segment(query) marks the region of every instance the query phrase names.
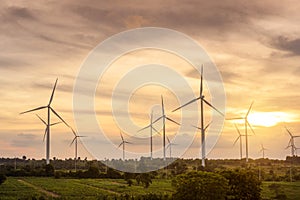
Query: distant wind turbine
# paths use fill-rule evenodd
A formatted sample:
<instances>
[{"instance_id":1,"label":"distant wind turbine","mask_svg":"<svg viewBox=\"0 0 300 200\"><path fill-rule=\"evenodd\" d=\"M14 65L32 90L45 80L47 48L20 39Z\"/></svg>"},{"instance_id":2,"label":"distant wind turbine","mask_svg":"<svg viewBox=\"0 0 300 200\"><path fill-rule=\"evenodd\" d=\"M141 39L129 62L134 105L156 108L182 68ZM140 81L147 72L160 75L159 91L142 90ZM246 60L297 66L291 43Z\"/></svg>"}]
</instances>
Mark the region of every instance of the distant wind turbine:
<instances>
[{"instance_id":1,"label":"distant wind turbine","mask_svg":"<svg viewBox=\"0 0 300 200\"><path fill-rule=\"evenodd\" d=\"M253 133L254 134L255 134L253 129L251 125L248 120L248 116L250 112L253 105L254 101L253 101L250 106L245 116L245 117L230 118L227 120L244 120L245 130L246 147L246 162L248 162L248 154L249 156L248 151L248 134L247 127L249 127Z\"/></svg>"},{"instance_id":2,"label":"distant wind turbine","mask_svg":"<svg viewBox=\"0 0 300 200\"><path fill-rule=\"evenodd\" d=\"M71 147L72 145L75 141L75 173L77 170L77 165L78 151L78 147L77 149L78 143L78 138L82 137L86 137L88 136L83 136L77 135L77 134L74 130L74 129L70 127L74 135L74 138L70 144Z\"/></svg>"},{"instance_id":3,"label":"distant wind turbine","mask_svg":"<svg viewBox=\"0 0 300 200\"><path fill-rule=\"evenodd\" d=\"M293 158L295 155L296 146L295 145L294 138L300 137L300 136L294 136L291 132L286 126L285 128L286 130L290 136L290 139L287 147L286 148L292 147L291 148L291 154Z\"/></svg>"},{"instance_id":4,"label":"distant wind turbine","mask_svg":"<svg viewBox=\"0 0 300 200\"><path fill-rule=\"evenodd\" d=\"M161 118L163 121L163 159L166 160L166 120L167 120L178 125L179 125L181 124L177 122L170 118L165 114L165 110L164 105L163 96L161 96L161 102L162 112L162 116L161 116L152 122L152 124L153 124L160 120Z\"/></svg>"},{"instance_id":5,"label":"distant wind turbine","mask_svg":"<svg viewBox=\"0 0 300 200\"><path fill-rule=\"evenodd\" d=\"M46 125L45 132L44 131L43 142L45 139L45 137L48 130L48 126L46 122L38 115L36 114L37 117L41 120L44 125ZM50 124L50 126L51 126L62 123L63 122L58 122Z\"/></svg>"},{"instance_id":6,"label":"distant wind turbine","mask_svg":"<svg viewBox=\"0 0 300 200\"><path fill-rule=\"evenodd\" d=\"M260 152L262 152L263 158L264 160L265 156L265 151L269 149L266 149L263 145L262 143L261 146Z\"/></svg>"},{"instance_id":7,"label":"distant wind turbine","mask_svg":"<svg viewBox=\"0 0 300 200\"><path fill-rule=\"evenodd\" d=\"M120 131L120 134L122 141L119 145L118 148L121 146L123 147L123 161L125 161L125 146L126 142L128 144L133 144L131 142L125 141L123 136L121 132Z\"/></svg>"},{"instance_id":8,"label":"distant wind turbine","mask_svg":"<svg viewBox=\"0 0 300 200\"><path fill-rule=\"evenodd\" d=\"M160 134L159 131L156 130L153 125L153 111L151 111L150 120L150 124L147 126L137 131L139 132L148 128L150 128L150 157L152 161L153 158L153 130L159 134Z\"/></svg>"},{"instance_id":9,"label":"distant wind turbine","mask_svg":"<svg viewBox=\"0 0 300 200\"><path fill-rule=\"evenodd\" d=\"M171 157L172 159L172 146L174 145L178 145L176 144L171 142L167 136L167 139L168 143L167 148L169 148L170 159Z\"/></svg>"},{"instance_id":10,"label":"distant wind turbine","mask_svg":"<svg viewBox=\"0 0 300 200\"><path fill-rule=\"evenodd\" d=\"M22 112L19 114L23 114L39 110L47 108L48 117L46 125L47 126L46 143L46 164L49 164L50 162L50 127L51 126L50 119L50 114L51 112L55 114L67 127L70 127L61 117L51 106L52 101L54 96L54 94L56 87L58 79L56 79L55 85L54 85L50 99L48 105L35 108L36 109L27 110L29 111Z\"/></svg>"},{"instance_id":11,"label":"distant wind turbine","mask_svg":"<svg viewBox=\"0 0 300 200\"><path fill-rule=\"evenodd\" d=\"M205 131L203 127L204 127L204 103L208 105L208 106L212 108L216 111L221 115L223 116L225 115L221 112L219 110L206 100L205 101L205 97L203 94L203 67L202 65L201 71L200 88L200 92L199 97L196 98L175 109L171 112L174 112L190 104L199 100L200 100L201 110L200 109L201 123L201 145L202 151L201 149L202 155L202 165L204 168L205 164L206 151L205 142Z\"/></svg>"},{"instance_id":12,"label":"distant wind turbine","mask_svg":"<svg viewBox=\"0 0 300 200\"><path fill-rule=\"evenodd\" d=\"M242 135L239 130L236 124L234 124L237 131L239 135L236 139L234 143L233 144L234 146L239 139L240 142L240 158L242 161L242 136L246 136L244 135Z\"/></svg>"}]
</instances>

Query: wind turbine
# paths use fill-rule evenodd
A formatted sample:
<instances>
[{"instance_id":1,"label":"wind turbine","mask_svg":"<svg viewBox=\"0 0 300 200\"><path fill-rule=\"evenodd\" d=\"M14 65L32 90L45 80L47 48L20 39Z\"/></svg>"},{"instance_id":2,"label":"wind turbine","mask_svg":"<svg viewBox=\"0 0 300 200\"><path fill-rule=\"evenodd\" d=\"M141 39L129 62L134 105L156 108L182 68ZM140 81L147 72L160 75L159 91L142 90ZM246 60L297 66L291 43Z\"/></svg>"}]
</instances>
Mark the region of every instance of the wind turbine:
<instances>
[{"instance_id":1,"label":"wind turbine","mask_svg":"<svg viewBox=\"0 0 300 200\"><path fill-rule=\"evenodd\" d=\"M78 147L77 149L78 143L78 138L83 137L88 137L86 136L81 136L77 135L73 128L70 127L74 135L74 138L70 144L71 147L72 145L75 141L75 173L77 170L77 158L78 156L77 157L78 153Z\"/></svg>"},{"instance_id":2,"label":"wind turbine","mask_svg":"<svg viewBox=\"0 0 300 200\"><path fill-rule=\"evenodd\" d=\"M167 148L169 148L170 158L171 160L172 156L171 158L172 152L172 145L178 145L176 144L171 142L167 136L167 139L168 143Z\"/></svg>"},{"instance_id":3,"label":"wind turbine","mask_svg":"<svg viewBox=\"0 0 300 200\"><path fill-rule=\"evenodd\" d=\"M37 114L35 115L41 120L44 125L46 125L45 134L44 132L43 140L44 142L46 134L48 130L48 126L46 122ZM62 123L63 122L58 122L50 124L50 126L51 126Z\"/></svg>"},{"instance_id":4,"label":"wind turbine","mask_svg":"<svg viewBox=\"0 0 300 200\"><path fill-rule=\"evenodd\" d=\"M125 145L126 143L129 144L133 144L131 142L125 141L123 136L120 130L120 134L122 141L119 145L118 148L122 145L123 145L123 161L125 161Z\"/></svg>"},{"instance_id":5,"label":"wind turbine","mask_svg":"<svg viewBox=\"0 0 300 200\"><path fill-rule=\"evenodd\" d=\"M205 158L206 154L205 150L205 131L203 127L204 127L204 103L208 105L208 106L212 108L216 111L221 115L223 116L225 115L221 112L219 110L206 100L205 101L205 97L203 94L203 67L202 65L201 71L200 88L200 90L199 97L196 98L175 109L171 112L174 112L190 104L199 100L200 100L201 110L200 117L201 115L201 143L202 151L201 149L202 155L202 165L204 168L205 164Z\"/></svg>"},{"instance_id":6,"label":"wind turbine","mask_svg":"<svg viewBox=\"0 0 300 200\"><path fill-rule=\"evenodd\" d=\"M249 127L253 133L254 134L255 134L253 129L248 120L248 116L250 112L254 102L253 100L252 102L245 116L245 117L230 118L227 120L244 120L245 132L246 148L246 162L248 162L248 133L247 128L249 125Z\"/></svg>"},{"instance_id":7,"label":"wind turbine","mask_svg":"<svg viewBox=\"0 0 300 200\"><path fill-rule=\"evenodd\" d=\"M267 149L262 145L264 144L261 144L261 147L260 152L262 152L263 158L264 160L265 156L265 150L269 150Z\"/></svg>"},{"instance_id":8,"label":"wind turbine","mask_svg":"<svg viewBox=\"0 0 300 200\"><path fill-rule=\"evenodd\" d=\"M50 120L50 116L51 112L55 114L67 127L70 127L61 117L51 106L52 101L54 96L54 94L56 87L58 79L56 79L56 81L52 91L48 105L39 107L23 112L19 113L22 114L23 114L39 110L47 108L48 117L47 120L46 127L47 125L46 144L46 164L49 164L50 162L50 158L49 160L50 154L50 127L51 125Z\"/></svg>"},{"instance_id":9,"label":"wind turbine","mask_svg":"<svg viewBox=\"0 0 300 200\"><path fill-rule=\"evenodd\" d=\"M292 147L291 148L291 152L293 158L295 155L296 146L295 145L294 138L300 137L300 136L294 136L286 126L285 128L288 133L289 133L290 137L290 139L287 147L286 148Z\"/></svg>"},{"instance_id":10,"label":"wind turbine","mask_svg":"<svg viewBox=\"0 0 300 200\"><path fill-rule=\"evenodd\" d=\"M233 147L239 139L240 142L240 158L242 161L242 136L246 136L244 135L242 135L239 130L236 124L234 124L237 131L239 135L236 139L234 143L233 142Z\"/></svg>"},{"instance_id":11,"label":"wind turbine","mask_svg":"<svg viewBox=\"0 0 300 200\"><path fill-rule=\"evenodd\" d=\"M153 137L152 139L153 134L153 130L159 134L161 134L154 128L153 123L153 111L151 111L150 120L150 124L147 126L137 131L139 132L148 128L150 128L150 157L152 161L153 158Z\"/></svg>"},{"instance_id":12,"label":"wind turbine","mask_svg":"<svg viewBox=\"0 0 300 200\"><path fill-rule=\"evenodd\" d=\"M178 125L179 125L181 124L177 122L170 118L165 114L165 110L164 105L163 96L161 96L161 100L162 112L162 116L161 116L152 122L152 125L161 119L163 120L163 159L166 160L166 140L165 142L166 138L166 120L167 120L174 123Z\"/></svg>"}]
</instances>

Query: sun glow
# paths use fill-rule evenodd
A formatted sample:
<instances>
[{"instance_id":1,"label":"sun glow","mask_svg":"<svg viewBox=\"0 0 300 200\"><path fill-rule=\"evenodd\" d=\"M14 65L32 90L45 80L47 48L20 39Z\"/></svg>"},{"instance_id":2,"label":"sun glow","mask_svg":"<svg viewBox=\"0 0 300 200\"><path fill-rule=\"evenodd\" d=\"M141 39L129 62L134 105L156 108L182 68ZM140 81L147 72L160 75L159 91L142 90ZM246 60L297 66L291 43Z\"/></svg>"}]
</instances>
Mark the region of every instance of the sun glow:
<instances>
[{"instance_id":1,"label":"sun glow","mask_svg":"<svg viewBox=\"0 0 300 200\"><path fill-rule=\"evenodd\" d=\"M290 122L295 121L295 120L297 116L293 114L282 112L253 112L255 113L250 113L248 117L248 120L251 125L258 126L262 126L269 127L274 126L279 123L284 122Z\"/></svg>"}]
</instances>

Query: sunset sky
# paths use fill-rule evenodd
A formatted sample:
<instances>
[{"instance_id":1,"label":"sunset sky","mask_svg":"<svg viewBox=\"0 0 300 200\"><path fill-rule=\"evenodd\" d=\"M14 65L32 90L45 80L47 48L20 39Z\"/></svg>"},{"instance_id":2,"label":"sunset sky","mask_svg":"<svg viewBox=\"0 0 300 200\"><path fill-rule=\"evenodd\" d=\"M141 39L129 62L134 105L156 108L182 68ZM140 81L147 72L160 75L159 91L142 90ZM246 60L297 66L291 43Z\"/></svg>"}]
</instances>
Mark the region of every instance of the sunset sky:
<instances>
[{"instance_id":1,"label":"sunset sky","mask_svg":"<svg viewBox=\"0 0 300 200\"><path fill-rule=\"evenodd\" d=\"M222 77L226 95L226 118L244 116L253 100L254 102L249 118L256 134L249 137L249 154L251 158L261 158L260 147L261 143L268 149L265 153L268 158L284 159L290 152L286 147L290 138L284 128L285 125L296 135L300 135L300 83L299 79L300 73L300 3L295 0L280 1L276 0L256 1L235 1L231 0L219 1L190 0L186 1L173 0L161 1L95 1L74 2L70 0L64 1L13 1L5 0L0 2L0 45L1 49L0 58L0 123L0 157L20 157L25 155L29 158L45 158L45 144L42 139L45 127L34 114L19 115L20 112L48 104L55 78L59 79L52 106L72 127L76 127L73 112L73 89L80 67L88 55L98 44L115 34L135 28L148 27L159 27L171 29L184 33L199 43L215 63ZM95 95L95 109L98 121L106 135L117 147L120 143L119 128L111 113L111 94L114 87L126 72L134 66L146 63L162 63L172 68L188 81L197 97L199 88L199 78L189 63L174 55L161 51L148 49L133 52L117 59L100 82ZM175 95L166 89L157 85L138 88L132 96L129 103L130 116L135 125L141 128L149 124L149 112L152 107L156 117L160 115L160 95L164 95L167 113L173 119L180 121L180 113L171 113L173 109L180 105ZM211 159L239 158L239 147L233 143L238 135L231 120L225 122L217 142L207 157ZM51 157L65 158L74 157L74 148L69 146L73 136L69 129L61 124L51 128ZM174 155L184 147L178 143L192 136L187 133L178 133L177 146L173 147ZM128 151L148 151L148 143L134 144L128 147ZM94 156L79 144L79 156L91 158ZM121 150L103 155L100 159L107 157L122 158ZM170 138L178 131L178 127L168 124L167 131ZM126 138L136 134L135 130L122 129ZM192 153L184 156L198 155L199 146L195 144L192 148ZM211 112L209 107L205 107L206 122L210 122ZM161 136L155 136L155 148L161 148ZM210 101L210 90L205 83L205 94ZM46 110L36 112L46 119ZM236 121L242 133L244 122ZM300 148L300 139L295 139L296 146ZM97 145L106 145L109 143L100 141ZM192 118L198 114L190 110ZM214 135L214 130L209 130L207 134ZM59 121L53 115L52 122ZM86 138L92 143L93 136ZM168 42L166 38L161 38L162 42ZM83 136L91 133L78 133ZM146 137L148 132L140 133Z\"/></svg>"}]
</instances>

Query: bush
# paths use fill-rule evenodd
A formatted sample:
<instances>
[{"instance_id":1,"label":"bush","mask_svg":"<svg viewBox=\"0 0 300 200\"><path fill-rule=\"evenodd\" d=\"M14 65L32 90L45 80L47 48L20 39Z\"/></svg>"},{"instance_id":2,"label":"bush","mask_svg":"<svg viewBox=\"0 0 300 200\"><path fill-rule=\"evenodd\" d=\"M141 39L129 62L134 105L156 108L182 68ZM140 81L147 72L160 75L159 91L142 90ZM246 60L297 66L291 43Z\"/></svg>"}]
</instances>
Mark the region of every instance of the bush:
<instances>
[{"instance_id":1,"label":"bush","mask_svg":"<svg viewBox=\"0 0 300 200\"><path fill-rule=\"evenodd\" d=\"M4 174L0 174L0 185L5 182L7 178L6 177Z\"/></svg>"},{"instance_id":2,"label":"bush","mask_svg":"<svg viewBox=\"0 0 300 200\"><path fill-rule=\"evenodd\" d=\"M201 171L197 172L190 172L186 174L182 174L178 176L172 180L172 185L175 187L176 191L173 195L173 199L188 200L206 200L221 200L226 198L226 193L228 190L228 181L222 176L218 174L210 172L204 172Z\"/></svg>"},{"instance_id":3,"label":"bush","mask_svg":"<svg viewBox=\"0 0 300 200\"><path fill-rule=\"evenodd\" d=\"M257 174L249 170L234 170L236 171L230 170L225 171L221 172L221 175L225 177L228 181L229 185L229 190L227 193L227 197L228 199L239 200L250 200L254 199L258 200L262 198L260 197L261 187L261 181L258 180L258 178Z\"/></svg>"}]
</instances>

